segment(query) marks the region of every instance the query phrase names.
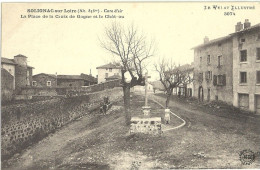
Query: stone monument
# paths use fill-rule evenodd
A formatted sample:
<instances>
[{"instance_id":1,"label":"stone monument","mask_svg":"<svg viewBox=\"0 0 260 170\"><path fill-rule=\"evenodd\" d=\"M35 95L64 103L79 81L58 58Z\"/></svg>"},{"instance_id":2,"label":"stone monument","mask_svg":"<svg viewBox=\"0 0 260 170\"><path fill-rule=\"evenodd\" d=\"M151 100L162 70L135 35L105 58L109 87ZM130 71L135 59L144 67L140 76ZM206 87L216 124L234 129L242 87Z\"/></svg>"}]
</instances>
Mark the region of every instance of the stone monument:
<instances>
[{"instance_id":1,"label":"stone monument","mask_svg":"<svg viewBox=\"0 0 260 170\"><path fill-rule=\"evenodd\" d=\"M157 135L162 133L161 126L161 117L151 117L151 108L152 107L148 106L148 77L149 79L147 72L145 75L145 106L142 107L143 111L143 116L141 117L132 117L131 119L131 123L130 134L135 133L141 133L148 134Z\"/></svg>"}]
</instances>

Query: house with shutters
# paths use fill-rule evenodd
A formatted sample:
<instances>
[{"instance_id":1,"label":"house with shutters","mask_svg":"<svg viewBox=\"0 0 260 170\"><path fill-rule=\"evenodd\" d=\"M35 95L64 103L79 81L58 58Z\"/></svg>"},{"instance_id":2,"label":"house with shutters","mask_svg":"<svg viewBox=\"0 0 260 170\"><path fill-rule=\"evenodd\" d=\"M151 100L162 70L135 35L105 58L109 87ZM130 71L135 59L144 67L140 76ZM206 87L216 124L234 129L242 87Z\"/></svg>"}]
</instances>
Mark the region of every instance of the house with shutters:
<instances>
[{"instance_id":1,"label":"house with shutters","mask_svg":"<svg viewBox=\"0 0 260 170\"><path fill-rule=\"evenodd\" d=\"M233 62L233 58L232 45L233 47L232 37L230 35L216 39L210 41L208 37L204 37L204 43L198 46L194 47L194 82L193 80L194 88L194 96L197 97L201 101L208 100L206 101L215 100L221 100L226 102L232 104L233 100L233 67L232 69Z\"/></svg>"},{"instance_id":2,"label":"house with shutters","mask_svg":"<svg viewBox=\"0 0 260 170\"><path fill-rule=\"evenodd\" d=\"M223 37L216 39L210 41L208 37L204 37L204 43L193 48L194 50L194 96L199 98L201 101L206 100L221 100L240 108L258 113L260 113L260 23L252 26L247 18L244 23L238 22L235 26L235 32Z\"/></svg>"}]
</instances>

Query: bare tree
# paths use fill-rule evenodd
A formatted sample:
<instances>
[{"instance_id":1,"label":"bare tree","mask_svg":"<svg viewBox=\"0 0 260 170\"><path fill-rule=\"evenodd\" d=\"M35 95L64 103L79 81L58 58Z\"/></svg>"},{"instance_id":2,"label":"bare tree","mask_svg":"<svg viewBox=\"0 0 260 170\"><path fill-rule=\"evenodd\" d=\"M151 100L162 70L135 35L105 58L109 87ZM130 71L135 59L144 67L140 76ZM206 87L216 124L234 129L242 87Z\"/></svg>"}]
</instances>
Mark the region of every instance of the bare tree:
<instances>
[{"instance_id":1,"label":"bare tree","mask_svg":"<svg viewBox=\"0 0 260 170\"><path fill-rule=\"evenodd\" d=\"M167 97L166 102L166 108L168 108L169 104L170 98L173 92L173 89L189 83L193 81L192 78L191 74L192 72L192 68L190 67L183 67L181 66L177 67L174 63L167 61L164 59L162 59L158 64L154 64L156 70L159 74L160 80L163 85L166 92Z\"/></svg>"},{"instance_id":2,"label":"bare tree","mask_svg":"<svg viewBox=\"0 0 260 170\"><path fill-rule=\"evenodd\" d=\"M129 111L130 105L130 88L139 85L145 85L144 78L144 70L146 66L145 61L154 54L154 43L148 43L146 36L138 31L138 29L133 25L127 28L124 27L118 23L114 22L110 27L105 27L105 38L102 40L100 40L102 48L103 48L119 58L119 62L121 66L122 85L123 89L124 97L124 105L125 109L126 123L130 124L131 114ZM127 73L129 75L131 80L127 81L126 77Z\"/></svg>"}]
</instances>

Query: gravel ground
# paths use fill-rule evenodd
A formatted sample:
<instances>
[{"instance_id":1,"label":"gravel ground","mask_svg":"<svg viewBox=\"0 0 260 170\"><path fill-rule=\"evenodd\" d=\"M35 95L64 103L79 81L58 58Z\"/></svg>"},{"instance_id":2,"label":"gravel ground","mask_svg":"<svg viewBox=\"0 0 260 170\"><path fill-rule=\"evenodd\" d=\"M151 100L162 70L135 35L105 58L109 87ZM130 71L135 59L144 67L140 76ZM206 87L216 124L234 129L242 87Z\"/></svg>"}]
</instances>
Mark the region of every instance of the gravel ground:
<instances>
[{"instance_id":1,"label":"gravel ground","mask_svg":"<svg viewBox=\"0 0 260 170\"><path fill-rule=\"evenodd\" d=\"M36 144L28 148L21 153L16 155L9 160L2 163L2 169L89 169L150 169L191 168L259 168L259 157L250 165L242 165L238 153L248 148L254 152L260 152L259 143L260 135L259 125L260 117L253 115L234 114L228 108L214 108L214 112L211 107L207 108L207 106L195 104L195 101L180 100L173 97L170 103L170 109L186 121L186 125L178 129L166 132L161 136L154 136L135 134L129 135L129 127L125 126L124 122L123 105L122 101L113 105L117 106L107 115L94 114L88 115L63 127ZM131 102L131 112L133 116L137 116L142 115L141 108L144 104L144 97L133 95ZM163 116L164 108L150 101L149 104L152 108L151 116ZM174 127L182 122L172 115L170 127ZM155 96L161 103L165 103L164 95L160 94Z\"/></svg>"}]
</instances>

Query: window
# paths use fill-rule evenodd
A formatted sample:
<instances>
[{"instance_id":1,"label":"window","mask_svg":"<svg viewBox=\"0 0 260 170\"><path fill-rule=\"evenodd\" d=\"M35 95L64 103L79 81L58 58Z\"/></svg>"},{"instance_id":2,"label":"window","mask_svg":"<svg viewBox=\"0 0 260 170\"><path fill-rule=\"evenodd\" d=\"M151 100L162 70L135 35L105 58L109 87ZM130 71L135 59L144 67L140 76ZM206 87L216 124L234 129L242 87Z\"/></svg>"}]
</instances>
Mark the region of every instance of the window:
<instances>
[{"instance_id":1,"label":"window","mask_svg":"<svg viewBox=\"0 0 260 170\"><path fill-rule=\"evenodd\" d=\"M203 73L199 73L199 79L202 83L203 79Z\"/></svg>"},{"instance_id":2,"label":"window","mask_svg":"<svg viewBox=\"0 0 260 170\"><path fill-rule=\"evenodd\" d=\"M206 80L212 80L212 71L207 71L206 74Z\"/></svg>"},{"instance_id":3,"label":"window","mask_svg":"<svg viewBox=\"0 0 260 170\"><path fill-rule=\"evenodd\" d=\"M257 39L258 40L260 40L260 34L258 34Z\"/></svg>"},{"instance_id":4,"label":"window","mask_svg":"<svg viewBox=\"0 0 260 170\"><path fill-rule=\"evenodd\" d=\"M240 72L240 83L247 83L247 72Z\"/></svg>"},{"instance_id":5,"label":"window","mask_svg":"<svg viewBox=\"0 0 260 170\"><path fill-rule=\"evenodd\" d=\"M223 85L223 76L222 75L218 75L217 78L217 85Z\"/></svg>"},{"instance_id":6,"label":"window","mask_svg":"<svg viewBox=\"0 0 260 170\"><path fill-rule=\"evenodd\" d=\"M207 64L210 64L210 55L208 55L207 58Z\"/></svg>"},{"instance_id":7,"label":"window","mask_svg":"<svg viewBox=\"0 0 260 170\"><path fill-rule=\"evenodd\" d=\"M223 63L222 59L223 61L222 56L221 54L219 57L218 55L218 67L222 66L223 64Z\"/></svg>"},{"instance_id":8,"label":"window","mask_svg":"<svg viewBox=\"0 0 260 170\"><path fill-rule=\"evenodd\" d=\"M256 60L260 60L260 48L257 48Z\"/></svg>"},{"instance_id":9,"label":"window","mask_svg":"<svg viewBox=\"0 0 260 170\"><path fill-rule=\"evenodd\" d=\"M213 78L213 85L216 86L225 86L226 84L226 75L224 74L222 75L214 75Z\"/></svg>"},{"instance_id":10,"label":"window","mask_svg":"<svg viewBox=\"0 0 260 170\"><path fill-rule=\"evenodd\" d=\"M245 42L245 38L241 38L240 42L243 43Z\"/></svg>"},{"instance_id":11,"label":"window","mask_svg":"<svg viewBox=\"0 0 260 170\"><path fill-rule=\"evenodd\" d=\"M51 86L51 81L47 81L47 86Z\"/></svg>"},{"instance_id":12,"label":"window","mask_svg":"<svg viewBox=\"0 0 260 170\"><path fill-rule=\"evenodd\" d=\"M256 71L256 83L259 84L260 84L260 71Z\"/></svg>"},{"instance_id":13,"label":"window","mask_svg":"<svg viewBox=\"0 0 260 170\"><path fill-rule=\"evenodd\" d=\"M109 72L112 72L112 68L109 68Z\"/></svg>"},{"instance_id":14,"label":"window","mask_svg":"<svg viewBox=\"0 0 260 170\"><path fill-rule=\"evenodd\" d=\"M109 77L108 76L108 73L105 73L105 78Z\"/></svg>"},{"instance_id":15,"label":"window","mask_svg":"<svg viewBox=\"0 0 260 170\"><path fill-rule=\"evenodd\" d=\"M36 81L32 81L32 86L37 86L37 82Z\"/></svg>"},{"instance_id":16,"label":"window","mask_svg":"<svg viewBox=\"0 0 260 170\"><path fill-rule=\"evenodd\" d=\"M240 62L246 62L247 60L247 50L244 50L240 51Z\"/></svg>"}]
</instances>

